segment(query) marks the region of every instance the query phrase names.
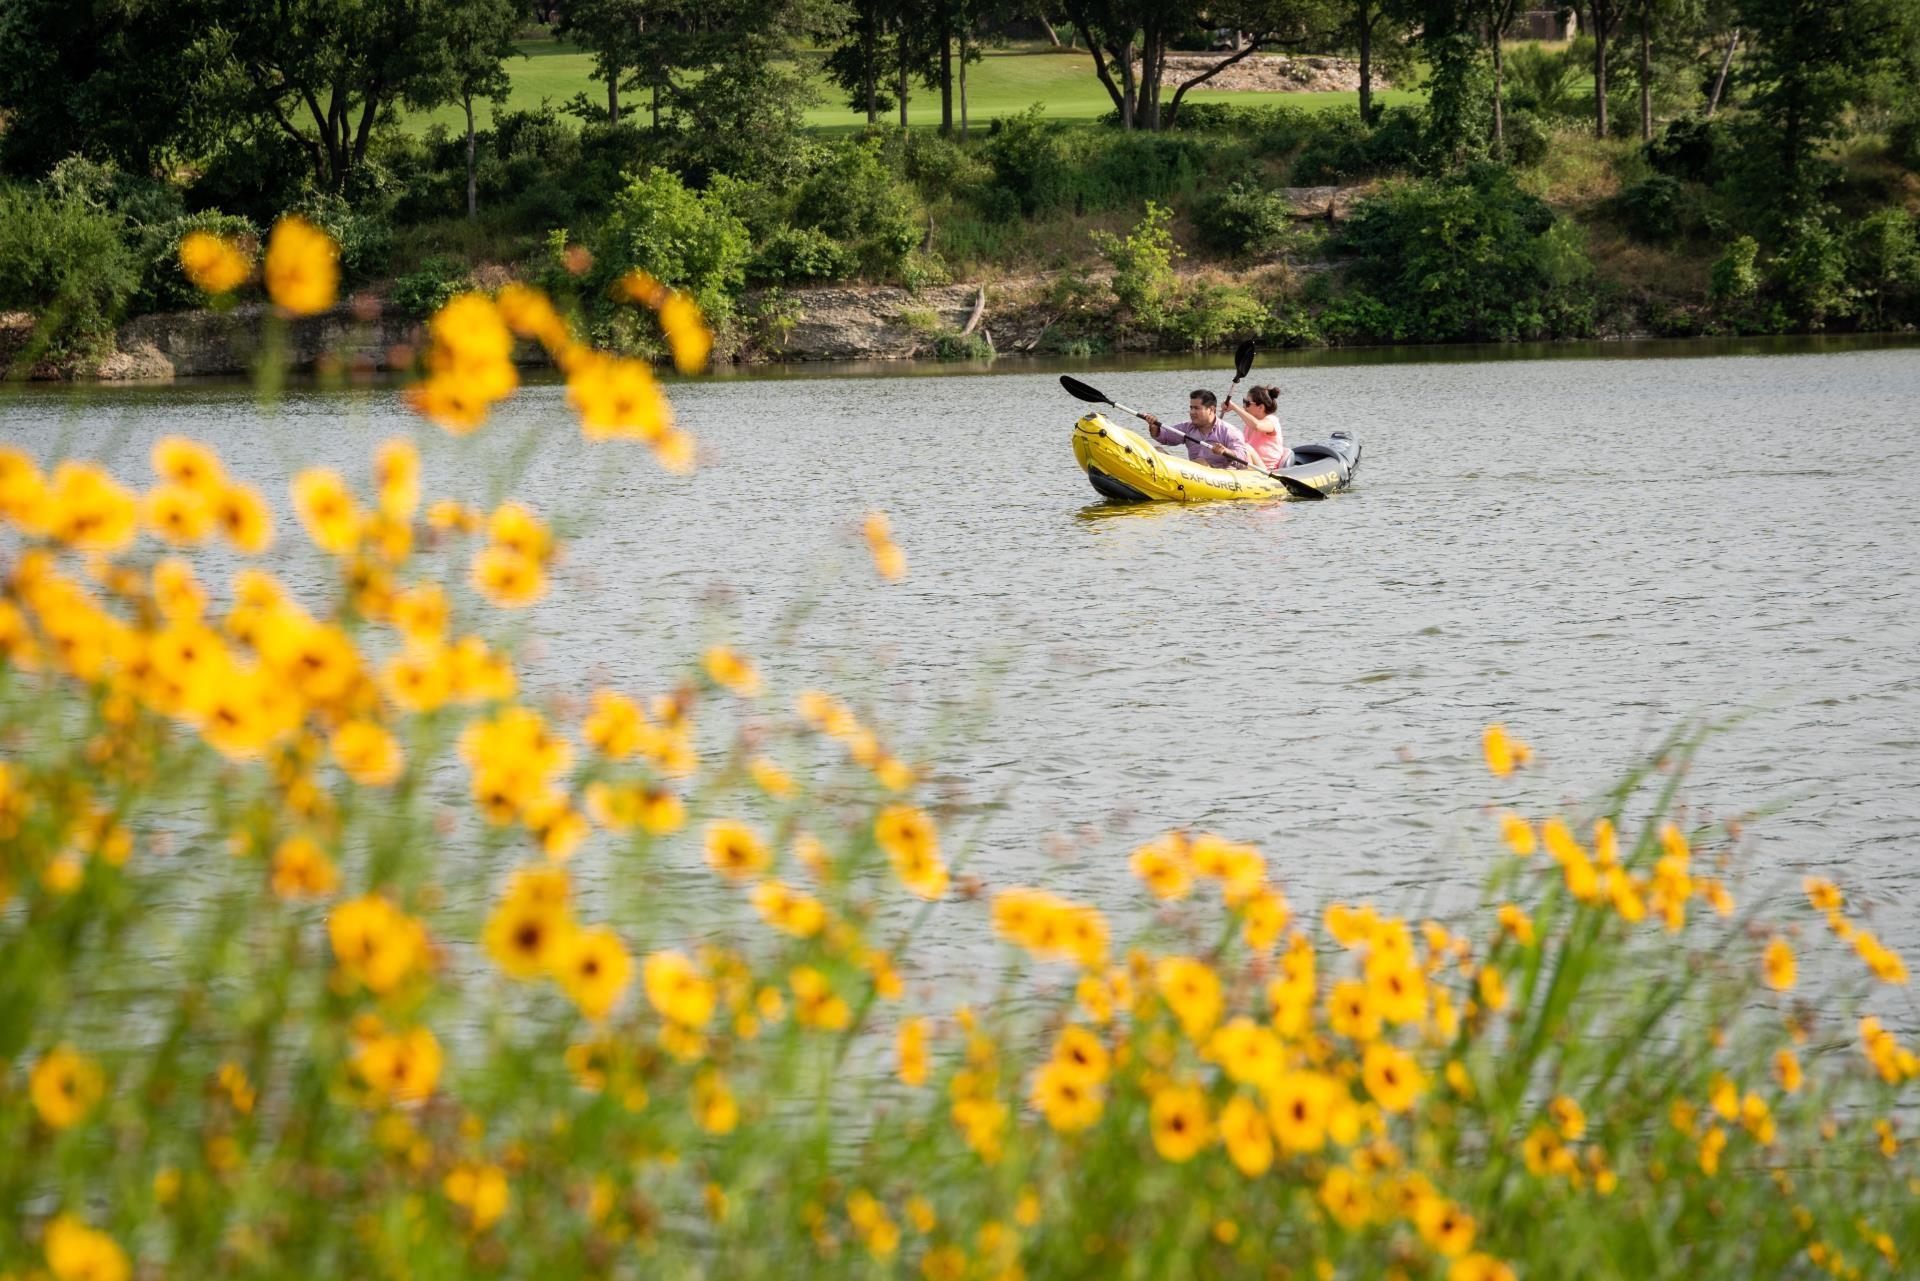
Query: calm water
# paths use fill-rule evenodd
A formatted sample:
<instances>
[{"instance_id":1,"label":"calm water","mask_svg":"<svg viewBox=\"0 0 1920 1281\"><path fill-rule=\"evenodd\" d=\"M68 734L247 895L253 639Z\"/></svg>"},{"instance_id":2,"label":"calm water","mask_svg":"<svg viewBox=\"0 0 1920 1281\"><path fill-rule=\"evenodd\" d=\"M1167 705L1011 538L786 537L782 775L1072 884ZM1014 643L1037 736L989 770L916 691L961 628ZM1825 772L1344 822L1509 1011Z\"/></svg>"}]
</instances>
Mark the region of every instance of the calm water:
<instances>
[{"instance_id":1,"label":"calm water","mask_svg":"<svg viewBox=\"0 0 1920 1281\"><path fill-rule=\"evenodd\" d=\"M777 688L814 684L894 706L899 742L930 742L950 789L990 817L972 868L994 883L1038 879L1116 908L1135 901L1122 856L1134 841L1176 823L1203 824L1264 846L1297 902L1366 894L1414 909L1476 894L1491 843L1482 808L1495 799L1539 808L1588 796L1682 717L1754 710L1706 749L1688 795L1717 814L1781 805L1745 839L1757 892L1814 869L1840 877L1867 904L1882 935L1920 962L1920 398L1920 349L1804 354L1485 361L1469 350L1373 364L1298 360L1276 369L1290 441L1355 429L1366 451L1359 488L1328 503L1125 509L1097 505L1067 446L1075 409L1049 372L714 380L677 387L676 406L707 452L695 477L666 478L639 455L583 449L554 387L531 388L470 450L427 439L427 493L484 501L507 489L576 526L555 597L532 616L534 689L578 697L595 683L658 689L708 640L729 634L765 658ZM277 497L295 462L330 461L362 480L375 442L412 424L392 392L296 392L268 414L241 387L37 391L0 395L0 438L104 456L140 476L151 439L172 431L204 438ZM1122 400L1167 412L1219 372L1140 368L1081 373ZM1496 719L1537 745L1545 767L1518 785L1494 787L1478 765L1478 733ZM877 588L857 539L860 514L888 509L913 571L902 586ZM935 947L945 966L965 967L976 943L958 936Z\"/></svg>"}]
</instances>

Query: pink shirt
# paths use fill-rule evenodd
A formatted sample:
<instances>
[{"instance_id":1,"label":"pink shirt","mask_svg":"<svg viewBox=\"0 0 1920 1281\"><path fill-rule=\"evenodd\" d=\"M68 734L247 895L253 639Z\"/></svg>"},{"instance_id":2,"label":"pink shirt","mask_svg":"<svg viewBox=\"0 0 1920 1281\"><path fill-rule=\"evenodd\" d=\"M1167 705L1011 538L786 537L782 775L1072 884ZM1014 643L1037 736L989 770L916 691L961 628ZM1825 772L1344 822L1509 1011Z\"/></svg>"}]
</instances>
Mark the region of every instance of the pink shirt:
<instances>
[{"instance_id":1,"label":"pink shirt","mask_svg":"<svg viewBox=\"0 0 1920 1281\"><path fill-rule=\"evenodd\" d=\"M1289 452L1282 442L1281 427L1277 414L1271 414L1262 419L1241 411L1236 404L1233 411L1245 426L1244 438L1251 451L1266 469L1275 470L1285 466L1289 457Z\"/></svg>"}]
</instances>

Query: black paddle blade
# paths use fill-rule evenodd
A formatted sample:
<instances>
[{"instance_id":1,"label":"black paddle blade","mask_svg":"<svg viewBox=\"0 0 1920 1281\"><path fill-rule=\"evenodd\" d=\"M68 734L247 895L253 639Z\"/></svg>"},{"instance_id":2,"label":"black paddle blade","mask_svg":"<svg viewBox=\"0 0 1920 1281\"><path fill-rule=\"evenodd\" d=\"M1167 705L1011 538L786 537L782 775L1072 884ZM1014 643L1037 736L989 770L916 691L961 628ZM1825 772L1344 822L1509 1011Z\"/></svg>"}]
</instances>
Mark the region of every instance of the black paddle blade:
<instances>
[{"instance_id":1,"label":"black paddle blade","mask_svg":"<svg viewBox=\"0 0 1920 1281\"><path fill-rule=\"evenodd\" d=\"M1245 379L1250 371L1255 357L1256 346L1254 340L1250 339L1240 344L1235 351L1235 382Z\"/></svg>"},{"instance_id":2,"label":"black paddle blade","mask_svg":"<svg viewBox=\"0 0 1920 1281\"><path fill-rule=\"evenodd\" d=\"M1062 375L1059 380L1063 388L1072 396L1084 402L1110 405L1114 403L1101 392L1087 384L1069 376Z\"/></svg>"},{"instance_id":3,"label":"black paddle blade","mask_svg":"<svg viewBox=\"0 0 1920 1281\"><path fill-rule=\"evenodd\" d=\"M1324 500L1329 497L1326 493L1293 477L1277 474L1274 479L1279 480L1293 498L1309 500Z\"/></svg>"}]
</instances>

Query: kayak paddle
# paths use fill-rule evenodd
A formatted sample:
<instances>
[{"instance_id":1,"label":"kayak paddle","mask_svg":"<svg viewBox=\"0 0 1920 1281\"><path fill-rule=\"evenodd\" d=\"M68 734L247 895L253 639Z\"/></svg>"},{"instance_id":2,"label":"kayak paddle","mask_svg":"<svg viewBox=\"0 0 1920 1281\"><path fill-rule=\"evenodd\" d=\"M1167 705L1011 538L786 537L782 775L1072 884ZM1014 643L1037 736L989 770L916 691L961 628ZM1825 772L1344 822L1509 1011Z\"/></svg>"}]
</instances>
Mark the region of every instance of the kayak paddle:
<instances>
[{"instance_id":1,"label":"kayak paddle","mask_svg":"<svg viewBox=\"0 0 1920 1281\"><path fill-rule=\"evenodd\" d=\"M1148 415L1112 400L1090 385L1063 374L1060 378L1061 385L1068 393L1083 402L1106 405L1145 421ZM1248 461L1221 447L1162 424L1161 430L1206 449L1219 456L1247 466ZM1255 463L1250 468L1263 475L1270 475Z\"/></svg>"},{"instance_id":2,"label":"kayak paddle","mask_svg":"<svg viewBox=\"0 0 1920 1281\"><path fill-rule=\"evenodd\" d=\"M1248 339L1240 344L1235 350L1235 374L1226 397L1222 405L1230 402L1238 386L1249 374L1255 357L1256 347L1254 340Z\"/></svg>"}]
</instances>

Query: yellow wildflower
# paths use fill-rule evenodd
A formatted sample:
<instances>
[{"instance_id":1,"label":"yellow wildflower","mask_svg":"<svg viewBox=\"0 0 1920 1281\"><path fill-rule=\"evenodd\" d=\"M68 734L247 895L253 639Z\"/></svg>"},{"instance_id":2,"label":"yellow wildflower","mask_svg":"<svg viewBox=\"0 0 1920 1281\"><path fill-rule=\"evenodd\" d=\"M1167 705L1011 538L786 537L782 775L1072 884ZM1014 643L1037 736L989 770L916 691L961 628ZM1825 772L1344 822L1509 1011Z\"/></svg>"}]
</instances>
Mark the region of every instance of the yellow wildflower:
<instances>
[{"instance_id":1,"label":"yellow wildflower","mask_svg":"<svg viewBox=\"0 0 1920 1281\"><path fill-rule=\"evenodd\" d=\"M325 310L334 304L339 280L338 247L327 233L297 215L283 216L270 233L264 265L264 279L269 296L282 309L295 315L311 315Z\"/></svg>"},{"instance_id":2,"label":"yellow wildflower","mask_svg":"<svg viewBox=\"0 0 1920 1281\"><path fill-rule=\"evenodd\" d=\"M1762 956L1762 968L1766 985L1777 991L1787 991L1794 987L1796 979L1796 968L1795 957L1783 937L1775 936L1768 943Z\"/></svg>"},{"instance_id":3,"label":"yellow wildflower","mask_svg":"<svg viewBox=\"0 0 1920 1281\"><path fill-rule=\"evenodd\" d=\"M1164 1086L1154 1092L1150 1107L1150 1126L1155 1148L1164 1159L1177 1163L1188 1161L1210 1143L1212 1138L1205 1095L1197 1085Z\"/></svg>"},{"instance_id":4,"label":"yellow wildflower","mask_svg":"<svg viewBox=\"0 0 1920 1281\"><path fill-rule=\"evenodd\" d=\"M65 1129L77 1123L98 1103L104 1092L106 1078L95 1062L64 1043L43 1055L35 1065L29 1078L29 1094L42 1121L53 1129Z\"/></svg>"},{"instance_id":5,"label":"yellow wildflower","mask_svg":"<svg viewBox=\"0 0 1920 1281\"><path fill-rule=\"evenodd\" d=\"M562 987L587 1018L596 1022L604 1019L618 1001L631 979L632 961L617 933L607 925L563 932L552 966Z\"/></svg>"},{"instance_id":6,"label":"yellow wildflower","mask_svg":"<svg viewBox=\"0 0 1920 1281\"><path fill-rule=\"evenodd\" d=\"M45 1234L44 1249L49 1268L56 1281L126 1281L130 1274L130 1262L121 1247L106 1233L89 1228L76 1215L62 1212L48 1224Z\"/></svg>"},{"instance_id":7,"label":"yellow wildflower","mask_svg":"<svg viewBox=\"0 0 1920 1281\"><path fill-rule=\"evenodd\" d=\"M649 1002L664 1017L687 1028L701 1028L711 1019L715 1006L716 994L712 983L700 973L684 955L673 951L663 951L648 955L643 967L643 982Z\"/></svg>"},{"instance_id":8,"label":"yellow wildflower","mask_svg":"<svg viewBox=\"0 0 1920 1281\"><path fill-rule=\"evenodd\" d=\"M771 863L771 852L758 834L747 824L730 820L721 820L707 824L703 842L706 862L715 871L731 880L740 881L748 879L765 870Z\"/></svg>"},{"instance_id":9,"label":"yellow wildflower","mask_svg":"<svg viewBox=\"0 0 1920 1281\"><path fill-rule=\"evenodd\" d=\"M333 863L317 842L307 836L295 835L284 840L275 851L272 862L272 887L275 894L285 900L307 897L319 897L332 893L338 883L338 875Z\"/></svg>"},{"instance_id":10,"label":"yellow wildflower","mask_svg":"<svg viewBox=\"0 0 1920 1281\"><path fill-rule=\"evenodd\" d=\"M487 1231L504 1213L510 1201L510 1192L504 1169L496 1165L463 1163L449 1172L443 1181L443 1190L448 1199L467 1211L473 1230L478 1233Z\"/></svg>"}]
</instances>

